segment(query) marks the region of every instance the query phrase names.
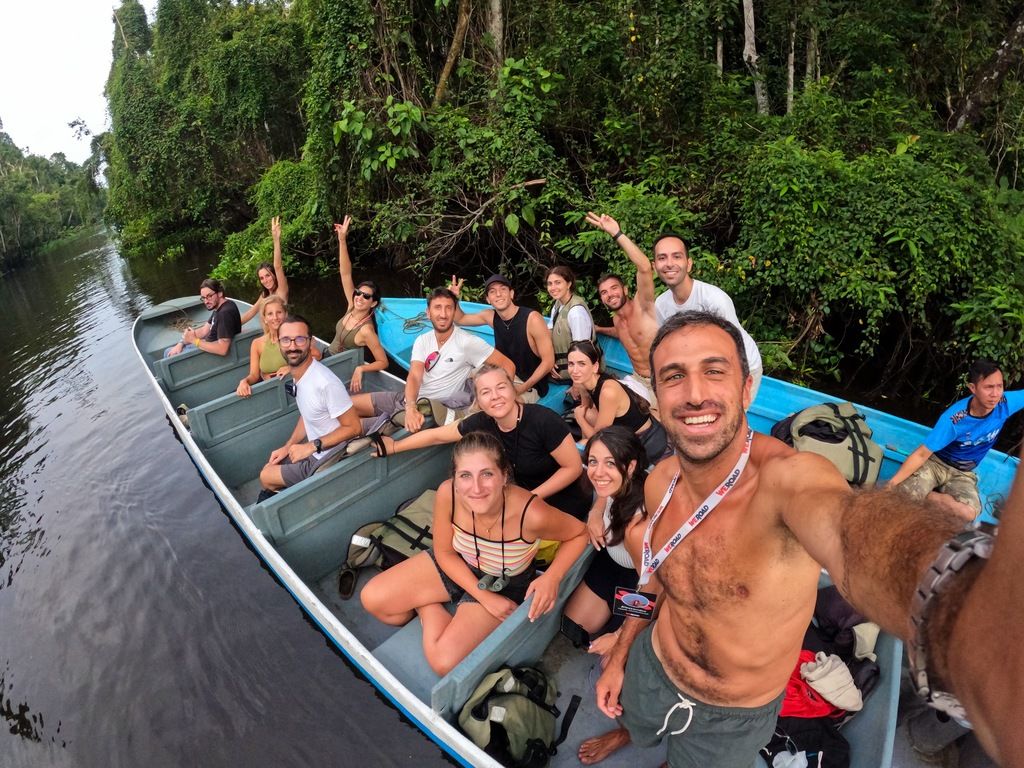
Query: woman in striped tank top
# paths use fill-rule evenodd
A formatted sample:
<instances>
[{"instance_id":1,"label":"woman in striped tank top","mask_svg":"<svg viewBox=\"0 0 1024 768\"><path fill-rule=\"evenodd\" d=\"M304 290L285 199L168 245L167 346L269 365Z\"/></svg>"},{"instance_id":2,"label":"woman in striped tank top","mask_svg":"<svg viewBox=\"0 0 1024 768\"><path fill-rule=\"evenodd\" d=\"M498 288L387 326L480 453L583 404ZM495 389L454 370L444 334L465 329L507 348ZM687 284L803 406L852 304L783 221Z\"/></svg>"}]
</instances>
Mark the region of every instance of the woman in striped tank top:
<instances>
[{"instance_id":1,"label":"woman in striped tank top","mask_svg":"<svg viewBox=\"0 0 1024 768\"><path fill-rule=\"evenodd\" d=\"M582 553L587 543L586 529L580 521L554 508L526 490L510 483L511 467L497 438L484 432L470 432L457 443L452 454L452 477L441 484L436 497L433 524L433 550L413 557L373 578L362 590L361 599L366 610L385 623L402 626L418 613L422 624L425 655L433 670L443 677L467 655L523 601L532 596L529 617L534 619L554 608L560 580ZM562 542L554 560L544 573L536 576L532 562L541 539ZM449 601L457 604L453 617L444 606Z\"/></svg>"}]
</instances>

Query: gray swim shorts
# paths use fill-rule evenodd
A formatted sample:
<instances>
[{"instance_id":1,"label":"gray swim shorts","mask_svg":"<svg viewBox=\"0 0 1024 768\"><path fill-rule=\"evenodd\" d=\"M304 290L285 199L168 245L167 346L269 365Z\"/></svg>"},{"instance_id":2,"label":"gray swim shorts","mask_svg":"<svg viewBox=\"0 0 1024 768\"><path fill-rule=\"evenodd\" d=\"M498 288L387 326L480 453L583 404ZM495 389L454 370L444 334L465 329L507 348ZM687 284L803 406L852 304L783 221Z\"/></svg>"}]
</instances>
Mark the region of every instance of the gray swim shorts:
<instances>
[{"instance_id":1,"label":"gray swim shorts","mask_svg":"<svg viewBox=\"0 0 1024 768\"><path fill-rule=\"evenodd\" d=\"M620 700L624 711L619 721L628 731L633 742L642 747L653 746L668 737L668 764L673 768L751 768L758 750L772 738L784 695L766 705L754 708L724 707L705 704L678 690L666 674L654 651L652 643L653 624L639 635L633 645L628 658Z\"/></svg>"},{"instance_id":2,"label":"gray swim shorts","mask_svg":"<svg viewBox=\"0 0 1024 768\"><path fill-rule=\"evenodd\" d=\"M285 487L290 487L312 476L321 465L334 457L334 452L344 450L344 445L338 447L333 451L320 459L317 459L312 455L294 464L287 456L279 466Z\"/></svg>"}]
</instances>

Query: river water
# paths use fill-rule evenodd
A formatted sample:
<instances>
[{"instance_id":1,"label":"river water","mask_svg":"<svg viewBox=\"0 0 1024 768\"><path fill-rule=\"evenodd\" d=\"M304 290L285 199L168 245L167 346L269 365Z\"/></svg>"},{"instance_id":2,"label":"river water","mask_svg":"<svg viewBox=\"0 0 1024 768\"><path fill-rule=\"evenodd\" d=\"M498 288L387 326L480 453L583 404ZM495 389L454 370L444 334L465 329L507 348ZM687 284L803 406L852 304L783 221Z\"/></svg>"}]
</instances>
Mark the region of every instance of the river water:
<instances>
[{"instance_id":1,"label":"river water","mask_svg":"<svg viewBox=\"0 0 1024 768\"><path fill-rule=\"evenodd\" d=\"M131 323L141 311L170 297L195 293L207 264L127 265L104 235L94 235L39 258L0 283L0 304L7 314L0 349L0 651L0 713L8 726L0 740L0 766L249 766L448 765L446 757L379 696L326 641L245 544L177 442L131 348Z\"/></svg>"}]
</instances>

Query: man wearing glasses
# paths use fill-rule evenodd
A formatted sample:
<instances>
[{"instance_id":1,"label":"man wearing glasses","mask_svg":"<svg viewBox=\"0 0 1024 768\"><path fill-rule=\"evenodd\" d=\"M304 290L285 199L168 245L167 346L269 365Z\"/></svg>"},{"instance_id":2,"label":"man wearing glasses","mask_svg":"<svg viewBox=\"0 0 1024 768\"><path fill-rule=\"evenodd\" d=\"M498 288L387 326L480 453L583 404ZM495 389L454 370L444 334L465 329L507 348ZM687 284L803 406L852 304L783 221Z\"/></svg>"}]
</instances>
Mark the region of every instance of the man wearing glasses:
<instances>
[{"instance_id":1,"label":"man wearing glasses","mask_svg":"<svg viewBox=\"0 0 1024 768\"><path fill-rule=\"evenodd\" d=\"M275 492L307 478L344 447L347 442L361 433L361 424L345 386L331 370L311 356L312 341L309 323L302 317L289 315L279 329L279 344L294 380L285 384L288 394L295 397L299 413L299 419L288 441L281 447L273 451L260 474L260 482L267 491Z\"/></svg>"},{"instance_id":2,"label":"man wearing glasses","mask_svg":"<svg viewBox=\"0 0 1024 768\"><path fill-rule=\"evenodd\" d=\"M197 329L189 328L185 330L181 341L169 348L165 353L165 357L176 355L184 351L191 345L202 351L222 356L226 355L230 349L231 341L241 330L242 322L237 305L225 297L223 285L219 280L208 278L201 283L200 296L207 308L212 312L209 320L201 327Z\"/></svg>"}]
</instances>

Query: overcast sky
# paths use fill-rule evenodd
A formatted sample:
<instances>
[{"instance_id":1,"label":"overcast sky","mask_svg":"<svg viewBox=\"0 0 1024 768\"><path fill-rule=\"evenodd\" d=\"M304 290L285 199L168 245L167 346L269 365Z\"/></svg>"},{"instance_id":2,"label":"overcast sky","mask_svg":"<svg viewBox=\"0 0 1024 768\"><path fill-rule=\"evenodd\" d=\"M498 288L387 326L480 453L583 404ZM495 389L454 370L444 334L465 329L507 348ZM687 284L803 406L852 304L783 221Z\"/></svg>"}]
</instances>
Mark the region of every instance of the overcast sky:
<instances>
[{"instance_id":1,"label":"overcast sky","mask_svg":"<svg viewBox=\"0 0 1024 768\"><path fill-rule=\"evenodd\" d=\"M94 134L109 128L103 89L110 68L113 30L112 11L121 4L112 0L0 0L0 119L3 129L22 150L47 157L61 151L71 160L81 163L89 154L89 139L76 140L67 124L76 118L82 118ZM157 0L141 0L152 19Z\"/></svg>"}]
</instances>

